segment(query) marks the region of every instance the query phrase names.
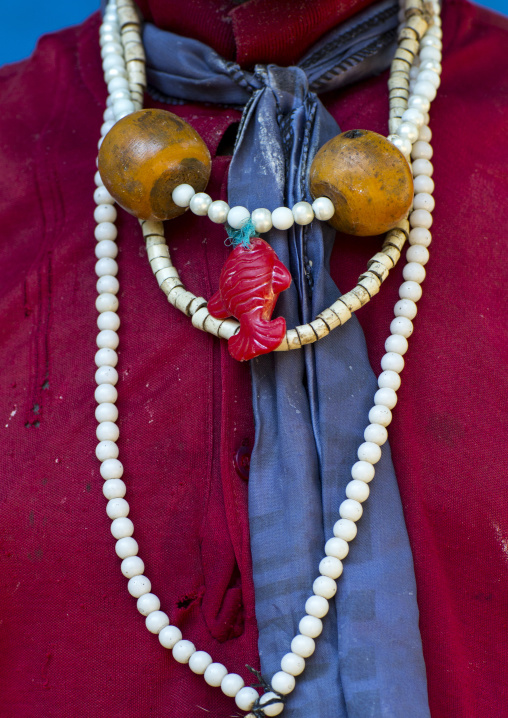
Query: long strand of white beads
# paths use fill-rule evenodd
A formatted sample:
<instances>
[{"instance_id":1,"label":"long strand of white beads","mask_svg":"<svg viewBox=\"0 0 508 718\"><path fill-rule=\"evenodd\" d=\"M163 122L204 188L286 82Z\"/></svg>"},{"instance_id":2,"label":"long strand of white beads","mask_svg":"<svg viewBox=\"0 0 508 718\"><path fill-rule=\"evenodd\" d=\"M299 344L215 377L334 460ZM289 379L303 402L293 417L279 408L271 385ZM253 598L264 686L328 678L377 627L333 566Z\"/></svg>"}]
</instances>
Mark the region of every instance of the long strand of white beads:
<instances>
[{"instance_id":1,"label":"long strand of white beads","mask_svg":"<svg viewBox=\"0 0 508 718\"><path fill-rule=\"evenodd\" d=\"M103 185L98 172L95 178L96 257L98 328L96 362L96 381L97 457L101 463L100 472L104 480L103 493L108 501L106 511L112 521L111 531L116 540L116 552L121 561L121 571L128 580L127 590L137 601L137 609L145 618L147 629L158 636L162 646L171 650L176 661L187 664L194 673L203 675L208 685L219 687L244 711L256 710L256 715L278 716L285 706L281 699L294 689L295 679L305 669L305 660L314 653L316 639L322 631L322 621L337 590L337 581L343 570L342 563L357 532L356 522L363 516L362 503L370 496L369 484L375 476L375 465L381 457L381 446L386 442L393 409L396 405L401 373L422 289L431 238L433 199L431 132L427 125L431 91L421 82L440 84L423 73L433 72L439 80L441 55L439 5L435 2L433 23L422 38L419 71L410 70L412 87L406 102L410 109L418 109L423 121L413 113L409 119L403 106L397 105L399 129L405 122L418 129L418 135L403 128L395 137L410 142L415 191L414 207L409 219L411 227L402 283L385 347L378 384L362 444L358 448L358 460L351 469L352 480L346 485L346 498L339 506L339 518L324 548L324 554L299 626L300 633L293 638L290 651L281 659L281 670L271 678L271 691L260 697L255 689L244 685L243 679L219 663L215 663L207 652L197 650L193 643L184 639L178 627L170 625L168 615L160 610L160 600L151 590L150 580L144 575L144 563L138 555L138 544L133 537L134 525L128 517L129 507L117 443L119 437L117 401L117 356L119 319L117 295L119 291L114 200ZM137 58L141 52L137 46L130 73L122 53L117 8L130 12L130 25L137 16L129 0L113 0L108 4L101 30L101 43L104 58L115 57L104 65L109 94L101 135L105 135L114 121L138 108L143 77ZM408 146L400 142L403 152Z\"/></svg>"}]
</instances>

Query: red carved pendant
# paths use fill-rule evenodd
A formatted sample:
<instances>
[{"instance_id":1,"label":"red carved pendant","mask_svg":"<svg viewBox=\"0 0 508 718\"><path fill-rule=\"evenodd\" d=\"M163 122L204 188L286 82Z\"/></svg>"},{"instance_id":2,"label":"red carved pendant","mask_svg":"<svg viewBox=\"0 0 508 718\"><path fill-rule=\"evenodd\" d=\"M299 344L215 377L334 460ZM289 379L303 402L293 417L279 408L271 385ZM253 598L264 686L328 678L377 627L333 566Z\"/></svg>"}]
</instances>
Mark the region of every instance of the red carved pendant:
<instances>
[{"instance_id":1,"label":"red carved pendant","mask_svg":"<svg viewBox=\"0 0 508 718\"><path fill-rule=\"evenodd\" d=\"M291 285L291 275L268 243L257 237L251 237L250 247L238 246L231 252L222 270L219 283L219 289L208 302L208 309L211 315L218 319L233 316L240 320L240 331L228 340L229 351L233 358L244 361L272 351L277 348L284 338L286 330L285 318L270 320L279 294Z\"/></svg>"}]
</instances>

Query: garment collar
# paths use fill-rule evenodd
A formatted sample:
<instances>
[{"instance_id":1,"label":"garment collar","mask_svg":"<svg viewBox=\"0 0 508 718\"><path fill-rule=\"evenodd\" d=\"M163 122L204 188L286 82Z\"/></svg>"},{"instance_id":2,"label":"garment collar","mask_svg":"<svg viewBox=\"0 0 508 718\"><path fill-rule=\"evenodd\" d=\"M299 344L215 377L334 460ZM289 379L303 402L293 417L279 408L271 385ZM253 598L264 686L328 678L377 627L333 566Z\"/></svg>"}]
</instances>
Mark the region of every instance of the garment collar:
<instances>
[{"instance_id":1,"label":"garment collar","mask_svg":"<svg viewBox=\"0 0 508 718\"><path fill-rule=\"evenodd\" d=\"M145 18L155 23L158 27L201 40L212 47L225 58L235 60L245 68L249 68L259 62L264 63L272 62L281 65L292 65L325 33L372 2L372 0L274 0L247 0L241 3L230 0L195 0L187 4L177 0L136 0Z\"/></svg>"}]
</instances>

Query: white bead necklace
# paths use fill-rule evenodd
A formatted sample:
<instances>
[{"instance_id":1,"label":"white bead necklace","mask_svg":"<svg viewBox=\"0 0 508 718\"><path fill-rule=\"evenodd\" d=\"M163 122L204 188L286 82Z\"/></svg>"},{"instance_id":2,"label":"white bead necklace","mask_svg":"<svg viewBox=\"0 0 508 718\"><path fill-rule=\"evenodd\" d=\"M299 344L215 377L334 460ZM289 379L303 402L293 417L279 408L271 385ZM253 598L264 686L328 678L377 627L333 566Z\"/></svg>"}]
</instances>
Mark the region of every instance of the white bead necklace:
<instances>
[{"instance_id":1,"label":"white bead necklace","mask_svg":"<svg viewBox=\"0 0 508 718\"><path fill-rule=\"evenodd\" d=\"M281 663L281 670L271 677L271 690L260 697L255 689L244 685L243 679L183 638L179 627L169 625L169 616L160 609L160 600L151 590L150 580L144 575L144 563L138 555L138 543L133 537L134 525L130 519L122 466L118 458L117 361L119 317L117 313L119 284L116 276L118 272L114 200L104 186L97 171L95 179L96 258L98 327L95 380L98 386L95 391L98 446L96 450L104 483L103 492L108 502L106 508L123 574L128 580L127 590L137 601L138 611L144 616L147 629L157 635L162 646L170 650L176 661L188 664L192 671L203 676L208 685L218 687L244 711L256 710L256 715L277 716L284 710L283 698L295 688L295 678L305 670L306 661L315 651L315 640L322 632L322 621L337 590L336 581L344 571L342 563L357 532L356 522L363 516L362 503L368 498L376 464L381 457L381 447L388 439L387 431L397 399L404 359L421 295L431 236L434 185L428 111L440 82L441 38L439 3L433 0L433 21L429 28L418 12L419 0L408 0L401 11L401 22L405 21L390 78L390 139L412 162L415 194L413 208L409 218L409 243L401 286L383 356L373 405L368 414L369 424L351 470L352 480L346 485L346 499L340 504L339 515L324 551L299 629ZM117 120L141 107L146 80L140 54L139 16L131 0L109 0L100 31L104 72L109 94L101 132L101 140ZM213 205L211 221L244 208L228 208L227 204L204 199L179 186L176 198L189 202L191 210L201 216L206 203L208 216ZM416 35L422 36L419 54L413 51L411 63L404 57ZM259 209L251 214L252 222L276 223ZM316 216L327 205L319 197L311 208ZM286 209L296 222L302 208ZM157 232L161 240L148 246L165 246L163 233ZM228 333L213 332L228 339Z\"/></svg>"}]
</instances>

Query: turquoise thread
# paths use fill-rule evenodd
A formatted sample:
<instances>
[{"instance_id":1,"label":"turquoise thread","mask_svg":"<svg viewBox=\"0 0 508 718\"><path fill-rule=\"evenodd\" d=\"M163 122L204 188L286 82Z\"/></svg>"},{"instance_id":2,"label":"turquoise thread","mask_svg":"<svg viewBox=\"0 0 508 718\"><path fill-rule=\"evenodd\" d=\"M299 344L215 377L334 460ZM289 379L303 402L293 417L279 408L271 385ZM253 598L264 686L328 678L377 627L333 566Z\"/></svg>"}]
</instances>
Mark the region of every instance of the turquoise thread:
<instances>
[{"instance_id":1,"label":"turquoise thread","mask_svg":"<svg viewBox=\"0 0 508 718\"><path fill-rule=\"evenodd\" d=\"M241 246L248 249L251 247L250 239L254 236L256 232L252 220L250 219L239 229L234 229L227 223L225 227L229 238L225 240L226 246L231 246L234 248Z\"/></svg>"}]
</instances>

